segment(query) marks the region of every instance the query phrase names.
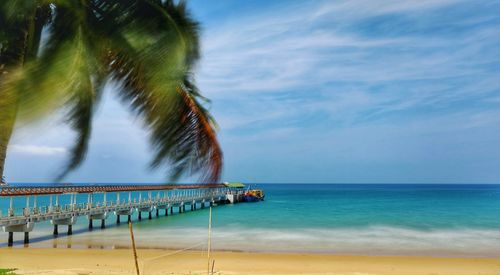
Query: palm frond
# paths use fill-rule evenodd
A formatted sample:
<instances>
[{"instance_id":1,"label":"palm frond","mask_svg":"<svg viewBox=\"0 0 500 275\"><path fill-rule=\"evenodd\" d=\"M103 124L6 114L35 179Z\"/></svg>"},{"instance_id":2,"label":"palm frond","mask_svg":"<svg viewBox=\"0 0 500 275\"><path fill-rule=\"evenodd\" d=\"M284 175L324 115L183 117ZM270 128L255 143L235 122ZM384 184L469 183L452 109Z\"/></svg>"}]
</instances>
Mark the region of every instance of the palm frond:
<instances>
[{"instance_id":1,"label":"palm frond","mask_svg":"<svg viewBox=\"0 0 500 275\"><path fill-rule=\"evenodd\" d=\"M177 6L167 3L167 8L160 6L148 7L156 11L159 7L164 18L147 30L141 29L142 24L130 24L124 28L128 47L135 50L124 52L119 48L111 50L115 53L111 58L111 71L113 78L123 85L120 91L121 98L130 105L135 114L143 118L150 135L151 143L155 154L150 167L155 168L165 165L170 167L170 174L173 181L183 175L201 174L201 181L215 182L220 178L223 159L221 150L216 138L214 121L198 100L203 100L198 91L190 80L192 76L191 70L199 56L197 49L198 43L194 49L190 41L197 41L198 33L198 24L186 24L171 26L174 22L182 22L178 17L187 16L181 12L173 13ZM137 56L131 55L130 52L138 52ZM192 22L186 18L183 22ZM169 17L166 21L167 11Z\"/></svg>"},{"instance_id":2,"label":"palm frond","mask_svg":"<svg viewBox=\"0 0 500 275\"><path fill-rule=\"evenodd\" d=\"M69 160L61 172L56 179L56 181L62 180L67 174L80 166L86 155L91 134L93 113L101 96L106 77L105 70L100 62L99 57L104 53L102 38L94 33L90 32L95 26L95 17L89 11L88 7L81 7L79 20L77 22L76 30L76 35L71 37L75 42L77 46L75 54L75 70L73 74L74 77L68 88L69 97L65 105L68 109L67 122L76 133L75 143L71 146ZM75 10L75 7L68 6L69 11ZM58 12L63 13L66 11L64 7Z\"/></svg>"},{"instance_id":3,"label":"palm frond","mask_svg":"<svg viewBox=\"0 0 500 275\"><path fill-rule=\"evenodd\" d=\"M201 174L201 180L205 182L215 182L219 180L222 172L223 155L217 140L215 130L216 125L213 119L193 95L193 84L186 80L177 90L180 97L176 103L176 111L177 115L171 114L167 117L161 120L157 120L151 127L155 129L152 132L152 143L156 153L152 163L152 167L157 167L163 164L167 163L171 165L173 180L185 173L190 174Z\"/></svg>"},{"instance_id":4,"label":"palm frond","mask_svg":"<svg viewBox=\"0 0 500 275\"><path fill-rule=\"evenodd\" d=\"M154 155L150 166L154 168L169 164L171 177L175 179L182 175L200 174L203 181L216 182L220 177L222 166L222 153L216 137L214 120L203 106L207 99L203 98L194 84L193 71L199 56L199 26L190 16L183 1L137 0L106 1L102 0L77 1L65 0L33 0L19 1L7 0L0 3L0 23L9 24L9 28L0 29L0 72L9 59L13 65L22 62L25 66L13 66L7 76L0 76L0 93L15 95L21 121L31 122L63 108L68 111L67 122L78 135L70 151L69 161L58 177L58 181L78 167L85 157L91 132L92 117L102 90L102 84L110 77L123 85L119 92L122 100L129 104L134 114L142 118L149 132ZM44 26L49 29L49 38L42 53L38 53L41 30ZM27 18L27 23L21 27L11 22ZM28 30L29 36L25 36L24 30ZM19 37L11 35L17 32Z\"/></svg>"},{"instance_id":5,"label":"palm frond","mask_svg":"<svg viewBox=\"0 0 500 275\"><path fill-rule=\"evenodd\" d=\"M58 176L58 180L62 179L67 173L78 167L84 158L87 150L91 129L92 116L98 97L100 84L105 78L105 71L100 64L96 56L100 55L103 51L95 37L88 31L92 29L85 7L79 7L62 5L57 8L50 27L50 39L45 46L42 55L32 62L28 62L20 71L19 75L13 86L19 98L20 111L19 115L22 122L31 122L52 113L56 110L68 109L67 122L77 134L76 141L70 151L69 161Z\"/></svg>"},{"instance_id":6,"label":"palm frond","mask_svg":"<svg viewBox=\"0 0 500 275\"><path fill-rule=\"evenodd\" d=\"M62 180L67 174L78 167L85 158L91 133L91 126L94 106L95 94L95 89L90 78L89 78L77 83L72 87L74 94L70 100L70 104L67 121L71 127L77 134L76 141L70 150L70 156L69 161L65 166L65 167L55 179L58 182Z\"/></svg>"}]
</instances>

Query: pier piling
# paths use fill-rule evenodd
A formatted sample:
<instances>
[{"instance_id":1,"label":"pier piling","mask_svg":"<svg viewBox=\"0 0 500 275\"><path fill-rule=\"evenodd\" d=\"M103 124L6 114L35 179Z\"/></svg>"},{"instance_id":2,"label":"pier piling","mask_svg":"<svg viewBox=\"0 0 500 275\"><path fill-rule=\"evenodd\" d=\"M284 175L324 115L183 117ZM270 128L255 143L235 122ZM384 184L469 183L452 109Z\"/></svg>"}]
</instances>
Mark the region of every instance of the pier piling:
<instances>
[{"instance_id":1,"label":"pier piling","mask_svg":"<svg viewBox=\"0 0 500 275\"><path fill-rule=\"evenodd\" d=\"M105 229L105 219L102 219L101 222L101 229Z\"/></svg>"},{"instance_id":2,"label":"pier piling","mask_svg":"<svg viewBox=\"0 0 500 275\"><path fill-rule=\"evenodd\" d=\"M89 230L92 230L93 228L93 220L91 219L89 219Z\"/></svg>"},{"instance_id":3,"label":"pier piling","mask_svg":"<svg viewBox=\"0 0 500 275\"><path fill-rule=\"evenodd\" d=\"M151 221L152 217L152 211L149 211L149 214L148 219L150 219Z\"/></svg>"},{"instance_id":4,"label":"pier piling","mask_svg":"<svg viewBox=\"0 0 500 275\"><path fill-rule=\"evenodd\" d=\"M128 223L132 222L131 221L131 215L128 215Z\"/></svg>"},{"instance_id":5,"label":"pier piling","mask_svg":"<svg viewBox=\"0 0 500 275\"><path fill-rule=\"evenodd\" d=\"M8 232L8 245L9 247L13 246L13 232Z\"/></svg>"},{"instance_id":6,"label":"pier piling","mask_svg":"<svg viewBox=\"0 0 500 275\"><path fill-rule=\"evenodd\" d=\"M141 213L142 213L139 209L138 214L138 219L141 220L142 220L142 216Z\"/></svg>"},{"instance_id":7,"label":"pier piling","mask_svg":"<svg viewBox=\"0 0 500 275\"><path fill-rule=\"evenodd\" d=\"M24 244L29 244L29 232L24 232Z\"/></svg>"},{"instance_id":8,"label":"pier piling","mask_svg":"<svg viewBox=\"0 0 500 275\"><path fill-rule=\"evenodd\" d=\"M70 224L69 226L68 224L68 228L67 235L72 235L72 225Z\"/></svg>"},{"instance_id":9,"label":"pier piling","mask_svg":"<svg viewBox=\"0 0 500 275\"><path fill-rule=\"evenodd\" d=\"M53 235L56 236L58 235L58 225L56 224L55 223L53 231Z\"/></svg>"},{"instance_id":10,"label":"pier piling","mask_svg":"<svg viewBox=\"0 0 500 275\"><path fill-rule=\"evenodd\" d=\"M120 224L120 216L118 213L116 219L116 224Z\"/></svg>"},{"instance_id":11,"label":"pier piling","mask_svg":"<svg viewBox=\"0 0 500 275\"><path fill-rule=\"evenodd\" d=\"M159 210L160 209L156 208L156 217L159 217Z\"/></svg>"}]
</instances>

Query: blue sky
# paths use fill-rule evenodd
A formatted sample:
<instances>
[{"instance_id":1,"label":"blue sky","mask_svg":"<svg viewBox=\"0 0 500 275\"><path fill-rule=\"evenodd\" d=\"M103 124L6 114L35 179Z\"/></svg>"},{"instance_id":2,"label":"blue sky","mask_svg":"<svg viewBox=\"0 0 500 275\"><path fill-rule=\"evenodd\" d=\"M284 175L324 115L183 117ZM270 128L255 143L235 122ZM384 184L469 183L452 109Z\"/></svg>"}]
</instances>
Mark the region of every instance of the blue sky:
<instances>
[{"instance_id":1,"label":"blue sky","mask_svg":"<svg viewBox=\"0 0 500 275\"><path fill-rule=\"evenodd\" d=\"M224 180L252 182L355 183L500 183L500 53L500 1L423 0L419 1L211 1L197 0L188 2L192 13L203 25L203 58L197 69L197 81L204 94L212 100L211 109L220 126L219 136L225 155ZM147 136L141 126L116 99L113 86L109 86L96 120L89 155L84 165L66 180L73 182L161 182L166 178L163 171L150 171L147 167L149 159ZM30 128L22 128L17 131L9 151L6 175L11 182L48 181L63 164L73 134L55 118Z\"/></svg>"}]
</instances>

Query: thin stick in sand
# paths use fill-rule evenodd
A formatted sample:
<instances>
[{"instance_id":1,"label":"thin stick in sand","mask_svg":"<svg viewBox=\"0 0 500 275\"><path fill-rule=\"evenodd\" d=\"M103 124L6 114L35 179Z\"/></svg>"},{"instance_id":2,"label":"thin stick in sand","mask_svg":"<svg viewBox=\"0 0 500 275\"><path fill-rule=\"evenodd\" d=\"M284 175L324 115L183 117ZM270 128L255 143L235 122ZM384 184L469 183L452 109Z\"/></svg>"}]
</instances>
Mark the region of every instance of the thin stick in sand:
<instances>
[{"instance_id":1,"label":"thin stick in sand","mask_svg":"<svg viewBox=\"0 0 500 275\"><path fill-rule=\"evenodd\" d=\"M212 216L212 207L210 207L209 214L209 220L208 237L208 245L207 262L207 274L209 275L210 273L210 259L211 241L211 234Z\"/></svg>"},{"instance_id":2,"label":"thin stick in sand","mask_svg":"<svg viewBox=\"0 0 500 275\"><path fill-rule=\"evenodd\" d=\"M129 227L132 243L133 252L135 263L136 271L137 275L140 275L139 267L137 258L137 254L136 249L134 235L133 231L132 222L129 222Z\"/></svg>"}]
</instances>

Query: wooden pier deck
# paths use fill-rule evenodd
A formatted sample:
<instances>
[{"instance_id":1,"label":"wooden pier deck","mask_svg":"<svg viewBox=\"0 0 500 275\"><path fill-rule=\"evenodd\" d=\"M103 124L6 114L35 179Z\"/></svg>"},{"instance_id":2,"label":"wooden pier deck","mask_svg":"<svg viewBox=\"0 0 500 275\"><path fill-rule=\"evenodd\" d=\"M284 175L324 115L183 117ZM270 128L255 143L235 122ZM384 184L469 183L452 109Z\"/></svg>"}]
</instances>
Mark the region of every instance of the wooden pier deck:
<instances>
[{"instance_id":1,"label":"wooden pier deck","mask_svg":"<svg viewBox=\"0 0 500 275\"><path fill-rule=\"evenodd\" d=\"M222 202L226 202L229 189L225 184L189 185L110 185L43 187L0 187L0 197L9 197L10 201L6 216L0 208L0 225L4 232L9 232L8 243L9 247L13 245L13 232L24 232L24 244L29 243L29 234L34 228L35 224L39 222L50 221L54 227L53 235L59 235L59 225L67 226L68 235L72 235L72 227L80 216L87 217L89 222L89 231L93 229L93 220L101 220L101 228L105 228L105 222L108 217L108 213L114 213L117 218L116 222L120 224L120 216L127 216L129 222L134 213L138 212L138 219L142 220L142 213L146 212L150 220L154 211L158 217L160 210L164 210L164 215L173 214L174 208L178 208L179 213L185 212L187 204L191 210L195 210L199 207L204 208L207 204L211 206ZM26 205L21 211L14 209L13 198L21 196L25 197ZM50 197L49 204L41 206L37 204L37 199L41 196ZM63 205L59 204L59 196L69 196L69 203ZM87 194L87 202L77 202L77 194ZM102 201L95 202L93 194L102 194ZM107 194L116 192L114 200L107 200ZM132 199L132 192L139 192L139 197ZM142 197L143 191L147 191L148 196ZM120 198L120 195L125 195L124 199Z\"/></svg>"}]
</instances>

